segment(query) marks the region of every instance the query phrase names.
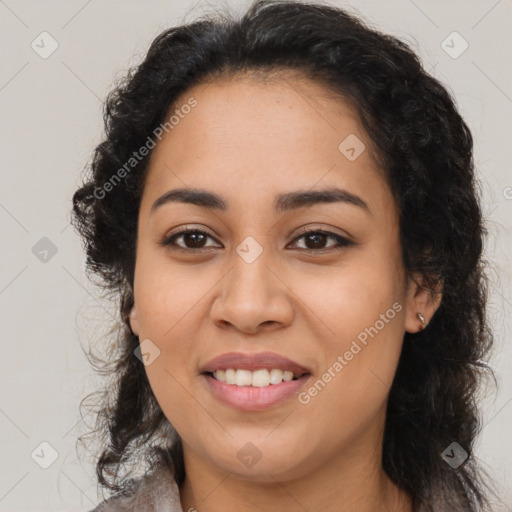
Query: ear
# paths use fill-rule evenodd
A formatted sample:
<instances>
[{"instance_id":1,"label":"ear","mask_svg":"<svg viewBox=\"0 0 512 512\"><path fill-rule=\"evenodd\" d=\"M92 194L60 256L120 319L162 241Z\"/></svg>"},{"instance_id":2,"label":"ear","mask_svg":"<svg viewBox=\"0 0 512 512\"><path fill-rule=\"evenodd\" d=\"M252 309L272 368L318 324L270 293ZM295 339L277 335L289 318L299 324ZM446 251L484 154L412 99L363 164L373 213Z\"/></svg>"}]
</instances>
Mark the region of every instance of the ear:
<instances>
[{"instance_id":1,"label":"ear","mask_svg":"<svg viewBox=\"0 0 512 512\"><path fill-rule=\"evenodd\" d=\"M139 335L139 325L137 317L136 305L134 303L134 305L131 310L129 317L130 326L134 334L137 336Z\"/></svg>"},{"instance_id":2,"label":"ear","mask_svg":"<svg viewBox=\"0 0 512 512\"><path fill-rule=\"evenodd\" d=\"M426 327L441 303L442 295L442 281L438 284L433 292L420 285L421 281L421 275L415 274L409 278L407 288L406 307L405 330L410 333L417 333Z\"/></svg>"}]
</instances>

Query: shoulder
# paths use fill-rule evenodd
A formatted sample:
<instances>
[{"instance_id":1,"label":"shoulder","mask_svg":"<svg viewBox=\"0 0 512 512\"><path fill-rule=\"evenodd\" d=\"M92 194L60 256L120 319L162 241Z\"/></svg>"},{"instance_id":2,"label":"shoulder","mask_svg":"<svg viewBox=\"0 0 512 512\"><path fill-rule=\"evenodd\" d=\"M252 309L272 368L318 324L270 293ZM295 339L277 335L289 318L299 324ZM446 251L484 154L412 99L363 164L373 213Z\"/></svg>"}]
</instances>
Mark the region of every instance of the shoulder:
<instances>
[{"instance_id":1,"label":"shoulder","mask_svg":"<svg viewBox=\"0 0 512 512\"><path fill-rule=\"evenodd\" d=\"M179 488L169 468L159 467L152 473L136 481L132 492L129 496L121 495L115 495L107 499L88 512L183 512L180 502Z\"/></svg>"}]
</instances>

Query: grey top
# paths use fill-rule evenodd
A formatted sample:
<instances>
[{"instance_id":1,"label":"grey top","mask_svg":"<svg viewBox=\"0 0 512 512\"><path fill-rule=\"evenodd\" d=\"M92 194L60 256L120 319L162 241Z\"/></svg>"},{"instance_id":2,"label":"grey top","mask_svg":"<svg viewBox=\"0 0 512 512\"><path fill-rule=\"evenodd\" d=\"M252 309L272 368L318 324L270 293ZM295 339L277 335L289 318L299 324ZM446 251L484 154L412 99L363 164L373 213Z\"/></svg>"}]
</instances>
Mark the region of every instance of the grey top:
<instances>
[{"instance_id":1,"label":"grey top","mask_svg":"<svg viewBox=\"0 0 512 512\"><path fill-rule=\"evenodd\" d=\"M164 467L158 467L154 472L143 478L137 481L135 492L130 497L122 496L113 496L102 502L91 512L183 512L180 501L179 488L169 469Z\"/></svg>"},{"instance_id":2,"label":"grey top","mask_svg":"<svg viewBox=\"0 0 512 512\"><path fill-rule=\"evenodd\" d=\"M102 502L90 512L184 512L181 506L179 488L170 470L164 466L159 466L154 472L136 481L136 487L132 495L128 497L124 496L113 496ZM452 508L442 501L433 500L436 502L429 506L420 506L416 512L449 512Z\"/></svg>"}]
</instances>

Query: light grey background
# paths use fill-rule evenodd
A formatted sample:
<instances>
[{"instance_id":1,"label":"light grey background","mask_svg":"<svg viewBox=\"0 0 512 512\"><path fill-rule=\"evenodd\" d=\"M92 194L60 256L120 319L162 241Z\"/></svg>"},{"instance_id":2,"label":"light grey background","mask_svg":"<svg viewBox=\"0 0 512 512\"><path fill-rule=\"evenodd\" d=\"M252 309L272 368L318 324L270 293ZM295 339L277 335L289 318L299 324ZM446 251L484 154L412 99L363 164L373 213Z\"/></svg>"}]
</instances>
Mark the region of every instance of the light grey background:
<instances>
[{"instance_id":1,"label":"light grey background","mask_svg":"<svg viewBox=\"0 0 512 512\"><path fill-rule=\"evenodd\" d=\"M84 258L78 237L69 224L72 194L79 184L80 175L102 133L101 103L114 82L129 66L140 61L151 40L166 27L192 20L210 7L207 2L177 1L0 1L1 73L0 79L1 157L0 223L2 241L0 287L1 342L0 387L0 511L86 511L99 502L92 458L77 459L76 440L92 423L90 416L81 421L78 402L101 383L88 364L80 348L96 341L107 332L113 310L97 299L98 293L84 275ZM492 362L501 384L497 394L484 400L484 430L479 440L477 454L494 477L500 496L495 511L512 511L512 436L512 366L510 268L512 193L511 158L511 121L512 99L511 76L511 0L435 1L410 0L345 2L332 0L331 4L348 7L366 16L371 23L413 44L420 53L427 68L452 90L475 138L475 160L483 181L486 214L490 219L487 257L492 266L492 284L489 312L496 332L496 354ZM42 49L39 33L47 30L60 46L45 60L30 47L33 40ZM42 263L31 249L45 236L56 246L57 253ZM446 39L453 55L463 48L464 41L451 34L456 30L470 46L455 59L440 46ZM48 462L52 450L41 442L50 443L59 457L45 470L37 462ZM239 10L248 4L246 0L226 3ZM223 2L210 2L211 7L227 5ZM51 48L47 38L43 48Z\"/></svg>"}]
</instances>

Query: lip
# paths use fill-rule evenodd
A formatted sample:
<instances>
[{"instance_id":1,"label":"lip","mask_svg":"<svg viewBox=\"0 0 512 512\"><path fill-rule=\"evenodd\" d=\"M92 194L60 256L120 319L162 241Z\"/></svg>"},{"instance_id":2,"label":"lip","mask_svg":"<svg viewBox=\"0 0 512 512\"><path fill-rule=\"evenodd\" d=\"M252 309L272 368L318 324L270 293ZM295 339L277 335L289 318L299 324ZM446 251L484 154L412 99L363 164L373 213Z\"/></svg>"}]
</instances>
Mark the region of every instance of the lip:
<instances>
[{"instance_id":1,"label":"lip","mask_svg":"<svg viewBox=\"0 0 512 512\"><path fill-rule=\"evenodd\" d=\"M204 379L209 389L216 398L222 402L234 408L245 411L260 411L281 404L288 399L297 394L310 378L311 374L305 374L298 378L298 379L264 387L240 386L228 384L217 380L209 374L202 374L200 377Z\"/></svg>"},{"instance_id":2,"label":"lip","mask_svg":"<svg viewBox=\"0 0 512 512\"><path fill-rule=\"evenodd\" d=\"M209 361L200 368L201 377L206 383L211 393L220 401L239 410L250 411L257 411L266 409L281 403L297 394L311 376L311 370L300 364L284 356L271 352L250 353L232 352L220 355ZM224 370L232 368L254 371L260 369L279 369L283 371L290 371L299 377L295 380L283 382L264 387L238 386L216 380L211 374L217 370Z\"/></svg>"},{"instance_id":3,"label":"lip","mask_svg":"<svg viewBox=\"0 0 512 512\"><path fill-rule=\"evenodd\" d=\"M306 373L311 373L311 370L284 356L271 352L250 353L234 352L223 354L214 358L206 363L199 369L200 373L212 373L217 370L236 369L241 369L253 371L260 369L280 369L284 371L290 371L297 375L302 375Z\"/></svg>"}]
</instances>

